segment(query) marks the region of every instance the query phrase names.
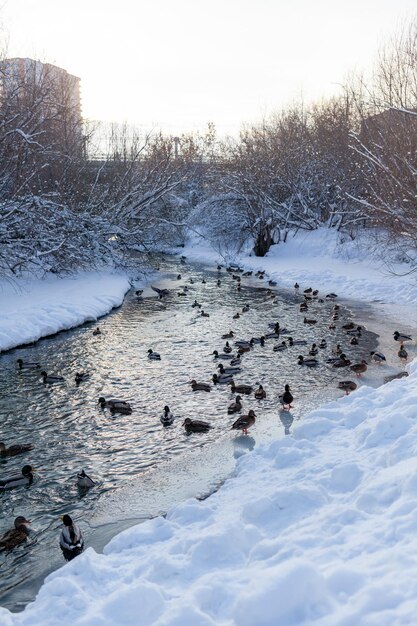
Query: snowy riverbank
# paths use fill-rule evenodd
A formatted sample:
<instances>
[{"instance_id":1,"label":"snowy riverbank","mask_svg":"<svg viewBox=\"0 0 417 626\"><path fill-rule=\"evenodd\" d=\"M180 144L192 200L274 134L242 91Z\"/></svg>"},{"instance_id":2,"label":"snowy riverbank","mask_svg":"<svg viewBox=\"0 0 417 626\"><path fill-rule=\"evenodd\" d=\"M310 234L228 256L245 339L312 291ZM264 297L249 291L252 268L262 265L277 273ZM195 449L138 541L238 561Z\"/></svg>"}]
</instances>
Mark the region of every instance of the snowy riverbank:
<instances>
[{"instance_id":1,"label":"snowy riverbank","mask_svg":"<svg viewBox=\"0 0 417 626\"><path fill-rule=\"evenodd\" d=\"M417 558L417 361L408 366L410 376L375 389L363 385L354 393L317 409L293 424L293 434L239 457L234 475L214 494L204 501L188 500L170 510L166 518L158 517L114 536L101 555L91 549L47 578L36 599L19 615L0 608L0 623L5 626L190 626L394 626L411 626L416 622ZM416 324L417 285L413 276L400 278L389 275L379 264L353 248L337 249L333 231L318 231L289 241L285 246L275 246L265 259L241 256L239 263L249 269L265 269L280 285L291 286L296 282L367 302L382 301L398 323ZM220 255L197 241L182 252L191 260L218 262ZM251 433L256 439L256 424Z\"/></svg>"},{"instance_id":2,"label":"snowy riverbank","mask_svg":"<svg viewBox=\"0 0 417 626\"><path fill-rule=\"evenodd\" d=\"M62 278L51 276L41 280L37 279L18 280L13 283L0 282L0 352L10 349L19 345L36 341L42 337L75 327L87 321L92 321L110 312L112 308L122 305L125 293L131 288L126 275L107 272L83 272L73 276Z\"/></svg>"}]
</instances>

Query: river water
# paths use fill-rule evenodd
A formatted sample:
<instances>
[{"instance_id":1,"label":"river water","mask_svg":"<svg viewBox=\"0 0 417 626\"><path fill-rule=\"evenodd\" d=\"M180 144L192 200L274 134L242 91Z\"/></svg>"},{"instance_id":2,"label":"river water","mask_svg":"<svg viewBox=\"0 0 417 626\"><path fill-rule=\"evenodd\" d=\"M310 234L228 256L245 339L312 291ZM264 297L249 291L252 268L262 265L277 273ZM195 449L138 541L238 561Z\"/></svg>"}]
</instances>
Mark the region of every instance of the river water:
<instances>
[{"instance_id":1,"label":"river water","mask_svg":"<svg viewBox=\"0 0 417 626\"><path fill-rule=\"evenodd\" d=\"M99 550L114 534L134 523L166 511L173 504L188 497L204 497L218 487L233 470L236 458L264 442L290 433L293 421L325 402L343 395L337 388L337 380L356 379L352 372L334 369L324 362L338 342L354 362L367 357L378 345L377 335L366 330L357 347L351 347L342 325L353 318L351 309L342 305L335 332L328 329L334 302L312 303L306 316L318 320L314 326L305 325L298 306L302 295L275 287L271 298L266 279L243 278L240 292L231 274L198 264L181 264L176 257L163 256L159 261L160 279L153 284L170 289L170 295L161 299L149 288L139 300L131 290L122 306L100 321L101 335L93 336L94 324L88 324L1 355L0 384L0 440L34 444L33 452L0 461L0 477L19 471L24 464L31 463L37 470L34 484L0 494L1 532L10 527L17 514L30 518L34 532L28 544L6 555L0 554L0 604L16 611L33 599L46 575L64 563L58 545L61 514L70 513L83 528L87 544ZM227 407L233 397L229 386L217 385L210 393L193 392L188 381L210 382L217 364L211 353L216 349L221 352L225 342L220 336L232 329L238 339L251 339L273 331L268 326L278 321L297 339L306 339L309 345L290 348L280 353L272 350L278 340L268 339L264 347L257 345L242 357L242 372L235 376L236 383L263 384L268 396L263 402L244 396L244 412L253 407L258 419L247 437L229 431L236 416L227 416ZM19 371L15 365L18 358L39 362L47 372L64 376L65 383L44 386L37 371ZM133 406L132 416L113 415L97 406L99 396L123 398ZM297 365L297 354L307 355L311 343L326 339L328 348L319 351L320 366L312 370ZM205 419L214 427L206 434L186 436L181 424L185 417ZM279 411L278 397L288 382L296 399L292 413ZM98 484L84 495L76 487L76 474L83 468ZM172 427L164 428L158 420L166 403L177 418ZM378 386L383 380L377 368L369 368L365 383ZM89 379L77 386L73 380L77 371L89 372ZM161 361L151 361L146 357L149 347L161 354ZM200 317L200 309L191 306L196 298L211 317ZM248 304L250 308L237 319L232 316ZM185 284L189 289L187 297L177 296Z\"/></svg>"}]
</instances>

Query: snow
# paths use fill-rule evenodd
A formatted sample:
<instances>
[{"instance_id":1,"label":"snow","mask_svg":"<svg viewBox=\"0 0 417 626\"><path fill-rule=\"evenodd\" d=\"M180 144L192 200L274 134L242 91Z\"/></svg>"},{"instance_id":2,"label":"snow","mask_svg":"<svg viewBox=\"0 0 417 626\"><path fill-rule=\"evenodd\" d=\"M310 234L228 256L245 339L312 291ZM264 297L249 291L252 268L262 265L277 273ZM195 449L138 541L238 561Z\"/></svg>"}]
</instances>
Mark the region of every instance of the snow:
<instances>
[{"instance_id":1,"label":"snow","mask_svg":"<svg viewBox=\"0 0 417 626\"><path fill-rule=\"evenodd\" d=\"M235 626L359 626L409 626L416 623L417 568L417 360L408 365L409 376L374 389L363 385L356 392L316 409L293 425L293 434L258 447L238 457L235 473L218 491L203 501L191 499L176 505L166 515L132 527L115 536L100 555L91 548L47 578L36 599L19 615L0 608L1 626ZM238 261L247 268L264 268L282 284L290 286L295 282L365 300L381 299L389 303L413 305L417 302L417 290L412 277L392 280L376 262L352 254L343 260L330 244L327 233L312 233L310 238L275 247L266 259L242 258ZM184 251L188 258L219 260L215 253L199 244Z\"/></svg>"},{"instance_id":2,"label":"snow","mask_svg":"<svg viewBox=\"0 0 417 626\"><path fill-rule=\"evenodd\" d=\"M42 280L33 278L24 280L20 279L14 282L0 281L0 351L8 350L19 345L36 341L40 338L64 330L69 329L88 321L93 321L111 311L111 309L122 304L125 293L131 288L126 275L102 271L104 272L83 272L70 277L60 278L56 276L50 276Z\"/></svg>"}]
</instances>

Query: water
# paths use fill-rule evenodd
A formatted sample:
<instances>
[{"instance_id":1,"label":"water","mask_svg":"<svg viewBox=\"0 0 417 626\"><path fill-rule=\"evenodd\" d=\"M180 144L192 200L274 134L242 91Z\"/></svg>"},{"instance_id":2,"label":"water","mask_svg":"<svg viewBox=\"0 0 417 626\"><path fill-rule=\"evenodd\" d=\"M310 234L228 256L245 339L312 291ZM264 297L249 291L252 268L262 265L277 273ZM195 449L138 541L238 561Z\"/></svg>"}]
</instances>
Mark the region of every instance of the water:
<instances>
[{"instance_id":1,"label":"water","mask_svg":"<svg viewBox=\"0 0 417 626\"><path fill-rule=\"evenodd\" d=\"M139 521L164 511L175 502L190 496L204 497L230 475L236 458L264 441L290 432L292 421L326 401L342 395L337 389L337 380L355 377L350 371L334 369L323 363L337 343L341 343L354 362L367 357L377 346L377 335L366 331L357 348L349 347L344 330L328 331L333 302L312 303L306 317L318 319L316 326L305 326L298 305L302 297L295 293L274 288L274 298L267 294L267 283L254 277L242 280L241 292L230 274L200 265L181 265L176 258L162 258L158 286L172 289L169 296L161 300L148 288L140 301L131 291L122 307L100 321L101 335L93 337L91 324L42 340L33 346L1 354L0 389L1 438L6 444L31 442L35 445L33 452L0 461L0 477L18 471L28 462L37 469L35 482L30 488L21 488L0 494L1 532L10 527L15 515L27 515L36 531L28 545L0 557L0 566L4 574L0 582L0 604L17 611L33 598L46 575L64 563L58 547L61 514L71 513L83 527L88 544L100 550L113 534ZM226 409L233 397L229 386L219 385L209 393L191 391L189 380L209 382L218 365L211 355L215 348L220 352L225 342L220 336L233 328L238 339L249 339L272 331L267 325L278 321L290 330L293 338L309 340L309 347L295 347L282 352L272 352L277 340L271 339L242 357L242 372L235 377L236 382L264 385L268 398L261 402L244 396L244 412L253 407L258 419L247 438L229 431L236 416L228 416ZM43 385L37 371L17 371L16 358L39 361L47 372L64 376L65 384ZM132 416L114 416L96 406L99 396L123 398L132 404ZM328 348L319 352L320 367L311 370L297 365L297 354L307 355L311 343L327 338ZM181 424L185 417L205 419L214 427L207 434L186 436ZM278 397L288 382L296 399L292 415L278 411ZM78 492L75 476L82 468L98 482L86 495ZM172 427L163 428L158 420L166 403L178 418ZM76 371L89 371L91 378L77 386L74 381ZM191 304L196 298L211 317L203 318ZM338 326L351 319L350 309L341 308ZM161 361L149 361L146 354L149 347L161 354ZM176 295L184 283L191 287L187 298ZM249 303L250 310L235 321L232 316Z\"/></svg>"}]
</instances>

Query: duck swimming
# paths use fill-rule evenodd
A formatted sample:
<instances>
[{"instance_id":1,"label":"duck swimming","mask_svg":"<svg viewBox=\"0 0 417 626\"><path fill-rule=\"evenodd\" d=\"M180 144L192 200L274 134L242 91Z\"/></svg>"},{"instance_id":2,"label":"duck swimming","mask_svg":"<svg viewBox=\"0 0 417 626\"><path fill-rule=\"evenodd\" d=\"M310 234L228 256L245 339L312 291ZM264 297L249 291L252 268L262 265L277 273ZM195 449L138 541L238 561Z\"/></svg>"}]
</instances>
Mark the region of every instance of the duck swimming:
<instances>
[{"instance_id":1,"label":"duck swimming","mask_svg":"<svg viewBox=\"0 0 417 626\"><path fill-rule=\"evenodd\" d=\"M221 362L218 366L219 371L220 369L220 374L232 375L235 374L239 373L241 370L241 368L239 367L227 367L225 368Z\"/></svg>"},{"instance_id":2,"label":"duck swimming","mask_svg":"<svg viewBox=\"0 0 417 626\"><path fill-rule=\"evenodd\" d=\"M168 426L173 424L174 420L174 416L171 412L169 408L170 407L166 405L164 408L164 411L160 418L160 420L163 426Z\"/></svg>"},{"instance_id":3,"label":"duck swimming","mask_svg":"<svg viewBox=\"0 0 417 626\"><path fill-rule=\"evenodd\" d=\"M194 380L193 379L190 383L193 391L202 391L209 392L211 391L211 387L209 384L205 383L199 383Z\"/></svg>"},{"instance_id":4,"label":"duck swimming","mask_svg":"<svg viewBox=\"0 0 417 626\"><path fill-rule=\"evenodd\" d=\"M261 384L258 388L254 393L254 397L259 400L267 398L266 397L266 392Z\"/></svg>"},{"instance_id":5,"label":"duck swimming","mask_svg":"<svg viewBox=\"0 0 417 626\"><path fill-rule=\"evenodd\" d=\"M303 345L307 345L307 341L305 340L295 340L291 337L288 337L289 346L292 347L292 346Z\"/></svg>"},{"instance_id":6,"label":"duck swimming","mask_svg":"<svg viewBox=\"0 0 417 626\"><path fill-rule=\"evenodd\" d=\"M9 551L20 545L26 541L29 534L29 531L27 527L31 522L22 516L17 516L14 521L14 528L7 531L0 539L0 551Z\"/></svg>"},{"instance_id":7,"label":"duck swimming","mask_svg":"<svg viewBox=\"0 0 417 626\"><path fill-rule=\"evenodd\" d=\"M316 344L314 343L313 343L311 348L309 352L309 355L312 356L316 356L318 353L318 349Z\"/></svg>"},{"instance_id":8,"label":"duck swimming","mask_svg":"<svg viewBox=\"0 0 417 626\"><path fill-rule=\"evenodd\" d=\"M203 310L201 310L200 315L202 317L207 317L207 318L211 316Z\"/></svg>"},{"instance_id":9,"label":"duck swimming","mask_svg":"<svg viewBox=\"0 0 417 626\"><path fill-rule=\"evenodd\" d=\"M227 354L232 352L232 348L227 340L226 343L223 349L223 351L226 355Z\"/></svg>"},{"instance_id":10,"label":"duck swimming","mask_svg":"<svg viewBox=\"0 0 417 626\"><path fill-rule=\"evenodd\" d=\"M273 349L274 352L279 352L287 349L287 345L285 341L282 341L282 343L274 346Z\"/></svg>"},{"instance_id":11,"label":"duck swimming","mask_svg":"<svg viewBox=\"0 0 417 626\"><path fill-rule=\"evenodd\" d=\"M228 411L227 409L228 414L233 414L237 412L240 412L242 408L241 397L240 395L237 395L235 401L233 402L228 406Z\"/></svg>"},{"instance_id":12,"label":"duck swimming","mask_svg":"<svg viewBox=\"0 0 417 626\"><path fill-rule=\"evenodd\" d=\"M65 380L63 376L48 375L47 372L43 371L41 373L43 380L44 385L45 384L52 384L56 383L65 382Z\"/></svg>"},{"instance_id":13,"label":"duck swimming","mask_svg":"<svg viewBox=\"0 0 417 626\"><path fill-rule=\"evenodd\" d=\"M84 470L83 470L78 474L77 475L77 486L81 488L82 489L88 489L93 487L96 483L86 474Z\"/></svg>"},{"instance_id":14,"label":"duck swimming","mask_svg":"<svg viewBox=\"0 0 417 626\"><path fill-rule=\"evenodd\" d=\"M98 403L103 410L105 408L114 409L116 406L119 410L121 406L128 410L130 409L131 412L131 408L129 403L123 400L113 399L106 400L103 396L98 399Z\"/></svg>"},{"instance_id":15,"label":"duck swimming","mask_svg":"<svg viewBox=\"0 0 417 626\"><path fill-rule=\"evenodd\" d=\"M213 374L212 379L213 383L216 384L228 384L230 383L232 379L232 375L230 374L224 374L216 375L218 374Z\"/></svg>"},{"instance_id":16,"label":"duck swimming","mask_svg":"<svg viewBox=\"0 0 417 626\"><path fill-rule=\"evenodd\" d=\"M194 433L204 433L209 431L211 427L210 423L200 420L193 420L189 418L186 418L183 423L185 429L187 434Z\"/></svg>"},{"instance_id":17,"label":"duck swimming","mask_svg":"<svg viewBox=\"0 0 417 626\"><path fill-rule=\"evenodd\" d=\"M301 355L299 355L298 358L298 365L310 367L315 367L318 365L318 361L316 359L312 358L306 359Z\"/></svg>"},{"instance_id":18,"label":"duck swimming","mask_svg":"<svg viewBox=\"0 0 417 626\"><path fill-rule=\"evenodd\" d=\"M193 304L192 305L193 308L201 308L202 305L195 300Z\"/></svg>"},{"instance_id":19,"label":"duck swimming","mask_svg":"<svg viewBox=\"0 0 417 626\"><path fill-rule=\"evenodd\" d=\"M78 373L78 371L75 375L75 382L77 385L89 379L89 374L84 372Z\"/></svg>"},{"instance_id":20,"label":"duck swimming","mask_svg":"<svg viewBox=\"0 0 417 626\"><path fill-rule=\"evenodd\" d=\"M35 362L25 362L20 358L15 362L17 362L19 369L38 369L41 367L39 363Z\"/></svg>"},{"instance_id":21,"label":"duck swimming","mask_svg":"<svg viewBox=\"0 0 417 626\"><path fill-rule=\"evenodd\" d=\"M93 336L101 335L101 331L99 327L98 327L93 331L92 335L93 333Z\"/></svg>"},{"instance_id":22,"label":"duck swimming","mask_svg":"<svg viewBox=\"0 0 417 626\"><path fill-rule=\"evenodd\" d=\"M235 384L232 378L231 385L231 389L232 393L235 393L249 395L253 392L253 387L249 385L241 384L235 385Z\"/></svg>"},{"instance_id":23,"label":"duck swimming","mask_svg":"<svg viewBox=\"0 0 417 626\"><path fill-rule=\"evenodd\" d=\"M234 337L234 332L232 331L228 332L230 333L223 334L221 338L224 339L229 339Z\"/></svg>"},{"instance_id":24,"label":"duck swimming","mask_svg":"<svg viewBox=\"0 0 417 626\"><path fill-rule=\"evenodd\" d=\"M290 388L288 384L286 384L284 389L284 393L278 397L282 405L284 410L288 410L292 408L291 403L292 403L294 399L292 394L291 393Z\"/></svg>"},{"instance_id":25,"label":"duck swimming","mask_svg":"<svg viewBox=\"0 0 417 626\"><path fill-rule=\"evenodd\" d=\"M300 287L300 286L297 281L294 285L294 289L298 290Z\"/></svg>"},{"instance_id":26,"label":"duck swimming","mask_svg":"<svg viewBox=\"0 0 417 626\"><path fill-rule=\"evenodd\" d=\"M216 350L214 350L212 354L213 354L215 359L219 359L230 360L235 358L233 354L222 352L224 353L220 353Z\"/></svg>"},{"instance_id":27,"label":"duck swimming","mask_svg":"<svg viewBox=\"0 0 417 626\"><path fill-rule=\"evenodd\" d=\"M349 395L350 392L356 390L357 386L355 382L347 380L348 381L340 381L338 384L338 388L345 391L346 395Z\"/></svg>"},{"instance_id":28,"label":"duck swimming","mask_svg":"<svg viewBox=\"0 0 417 626\"><path fill-rule=\"evenodd\" d=\"M34 471L31 465L25 465L22 469L21 474L15 474L0 480L0 489L9 489L22 486L29 485L33 484L33 473Z\"/></svg>"},{"instance_id":29,"label":"duck swimming","mask_svg":"<svg viewBox=\"0 0 417 626\"><path fill-rule=\"evenodd\" d=\"M317 320L311 319L307 319L305 316L303 322L305 323L303 324L313 325L317 323Z\"/></svg>"},{"instance_id":30,"label":"duck swimming","mask_svg":"<svg viewBox=\"0 0 417 626\"><path fill-rule=\"evenodd\" d=\"M16 444L12 445L7 448L3 442L0 442L0 457L13 456L29 451L33 449L33 444Z\"/></svg>"},{"instance_id":31,"label":"duck swimming","mask_svg":"<svg viewBox=\"0 0 417 626\"><path fill-rule=\"evenodd\" d=\"M153 360L161 360L161 358L160 354L153 352L153 350L152 349L148 349L148 359Z\"/></svg>"},{"instance_id":32,"label":"duck swimming","mask_svg":"<svg viewBox=\"0 0 417 626\"><path fill-rule=\"evenodd\" d=\"M232 425L232 430L242 430L243 434L247 434L248 428L254 425L256 420L256 416L252 408L247 415L240 416Z\"/></svg>"}]
</instances>

